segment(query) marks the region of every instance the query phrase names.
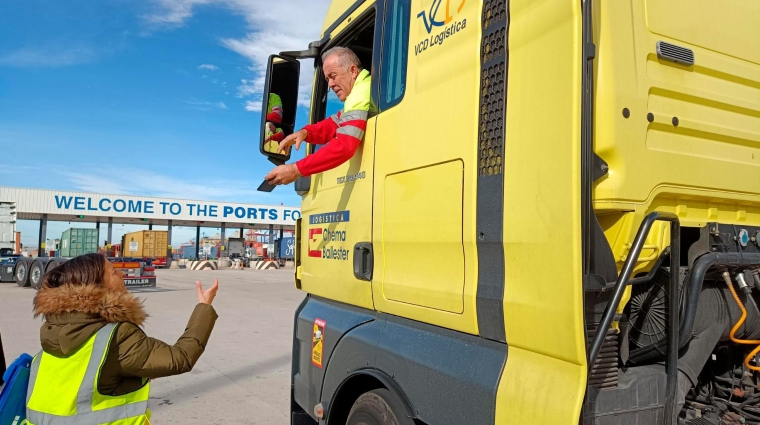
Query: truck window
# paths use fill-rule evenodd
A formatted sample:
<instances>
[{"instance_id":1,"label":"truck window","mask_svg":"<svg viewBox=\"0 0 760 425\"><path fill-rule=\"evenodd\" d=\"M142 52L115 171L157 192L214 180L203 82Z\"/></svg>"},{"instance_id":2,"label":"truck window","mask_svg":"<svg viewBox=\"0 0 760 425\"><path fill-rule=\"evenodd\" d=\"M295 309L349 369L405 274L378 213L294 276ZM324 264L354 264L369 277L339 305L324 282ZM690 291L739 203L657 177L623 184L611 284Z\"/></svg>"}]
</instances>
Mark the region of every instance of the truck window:
<instances>
[{"instance_id":1,"label":"truck window","mask_svg":"<svg viewBox=\"0 0 760 425\"><path fill-rule=\"evenodd\" d=\"M325 117L335 114L343 108L343 104L338 98L336 94L332 91L328 89L325 110ZM313 152L316 152L320 147L325 145L314 145Z\"/></svg>"},{"instance_id":2,"label":"truck window","mask_svg":"<svg viewBox=\"0 0 760 425\"><path fill-rule=\"evenodd\" d=\"M397 104L402 100L405 91L408 50L410 11L410 0L391 0L387 2L386 19L384 23L380 83L380 102L379 106L381 111L388 109Z\"/></svg>"}]
</instances>

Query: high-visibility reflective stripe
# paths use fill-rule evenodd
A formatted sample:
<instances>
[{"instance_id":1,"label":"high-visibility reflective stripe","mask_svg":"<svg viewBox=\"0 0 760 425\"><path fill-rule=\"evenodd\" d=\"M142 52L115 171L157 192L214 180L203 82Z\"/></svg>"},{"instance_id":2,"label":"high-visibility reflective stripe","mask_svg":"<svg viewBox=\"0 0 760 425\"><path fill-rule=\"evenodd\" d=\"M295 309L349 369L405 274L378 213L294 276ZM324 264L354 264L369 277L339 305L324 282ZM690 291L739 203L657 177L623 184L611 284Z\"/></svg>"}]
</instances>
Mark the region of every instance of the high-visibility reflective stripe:
<instances>
[{"instance_id":1,"label":"high-visibility reflective stripe","mask_svg":"<svg viewBox=\"0 0 760 425\"><path fill-rule=\"evenodd\" d=\"M96 333L95 340L83 381L79 388L77 395L77 417L81 413L92 412L92 395L95 391L96 379L101 362L104 358L111 335L116 326L114 323L107 324Z\"/></svg>"},{"instance_id":2,"label":"high-visibility reflective stripe","mask_svg":"<svg viewBox=\"0 0 760 425\"><path fill-rule=\"evenodd\" d=\"M145 415L147 410L148 405L147 401L138 402L102 410L88 412L71 416L61 416L43 413L27 409L27 420L34 425L93 425L106 424L123 419Z\"/></svg>"},{"instance_id":3,"label":"high-visibility reflective stripe","mask_svg":"<svg viewBox=\"0 0 760 425\"><path fill-rule=\"evenodd\" d=\"M30 370L30 378L28 387L27 392L26 404L28 405L30 401L34 388L35 383L39 368L40 362L42 357L43 351L41 350L33 359Z\"/></svg>"},{"instance_id":4,"label":"high-visibility reflective stripe","mask_svg":"<svg viewBox=\"0 0 760 425\"><path fill-rule=\"evenodd\" d=\"M331 116L330 117L336 125L338 125L340 121L338 114L334 114Z\"/></svg>"},{"instance_id":5,"label":"high-visibility reflective stripe","mask_svg":"<svg viewBox=\"0 0 760 425\"><path fill-rule=\"evenodd\" d=\"M338 128L337 134L341 134L346 135L360 139L364 136L364 130L354 126L343 126Z\"/></svg>"},{"instance_id":6,"label":"high-visibility reflective stripe","mask_svg":"<svg viewBox=\"0 0 760 425\"><path fill-rule=\"evenodd\" d=\"M353 110L341 114L340 121L341 123L354 120L366 120L368 115L368 111L357 110Z\"/></svg>"}]
</instances>

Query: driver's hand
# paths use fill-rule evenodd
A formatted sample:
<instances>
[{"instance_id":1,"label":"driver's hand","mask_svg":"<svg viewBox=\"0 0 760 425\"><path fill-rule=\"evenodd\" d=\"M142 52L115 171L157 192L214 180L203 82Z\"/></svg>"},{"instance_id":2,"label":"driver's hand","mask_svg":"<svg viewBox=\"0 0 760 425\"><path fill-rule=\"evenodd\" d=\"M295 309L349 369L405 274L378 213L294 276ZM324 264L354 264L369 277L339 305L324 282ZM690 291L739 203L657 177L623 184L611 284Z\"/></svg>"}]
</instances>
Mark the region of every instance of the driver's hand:
<instances>
[{"instance_id":1,"label":"driver's hand","mask_svg":"<svg viewBox=\"0 0 760 425\"><path fill-rule=\"evenodd\" d=\"M301 176L300 172L295 164L284 164L276 167L265 176L265 180L269 183L273 185L282 185L291 183L297 179Z\"/></svg>"},{"instance_id":2,"label":"driver's hand","mask_svg":"<svg viewBox=\"0 0 760 425\"><path fill-rule=\"evenodd\" d=\"M299 150L302 142L306 139L308 134L304 128L288 136L280 142L279 147L279 153L287 154L289 147L295 144L295 149Z\"/></svg>"}]
</instances>

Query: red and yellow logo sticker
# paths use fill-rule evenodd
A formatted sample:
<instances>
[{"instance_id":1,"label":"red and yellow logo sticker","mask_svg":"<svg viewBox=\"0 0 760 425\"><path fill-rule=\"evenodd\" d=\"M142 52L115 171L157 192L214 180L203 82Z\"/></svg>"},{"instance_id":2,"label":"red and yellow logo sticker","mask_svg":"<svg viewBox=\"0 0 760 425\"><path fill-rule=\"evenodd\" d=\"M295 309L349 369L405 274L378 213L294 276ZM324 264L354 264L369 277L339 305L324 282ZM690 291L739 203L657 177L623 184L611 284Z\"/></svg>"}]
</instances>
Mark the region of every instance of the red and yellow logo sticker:
<instances>
[{"instance_id":1,"label":"red and yellow logo sticker","mask_svg":"<svg viewBox=\"0 0 760 425\"><path fill-rule=\"evenodd\" d=\"M308 256L311 257L322 258L322 251L319 246L323 238L323 229L321 228L309 229L309 239Z\"/></svg>"},{"instance_id":2,"label":"red and yellow logo sticker","mask_svg":"<svg viewBox=\"0 0 760 425\"><path fill-rule=\"evenodd\" d=\"M313 328L312 347L312 362L316 367L322 368L324 339L324 334L326 322L320 319L315 319Z\"/></svg>"}]
</instances>

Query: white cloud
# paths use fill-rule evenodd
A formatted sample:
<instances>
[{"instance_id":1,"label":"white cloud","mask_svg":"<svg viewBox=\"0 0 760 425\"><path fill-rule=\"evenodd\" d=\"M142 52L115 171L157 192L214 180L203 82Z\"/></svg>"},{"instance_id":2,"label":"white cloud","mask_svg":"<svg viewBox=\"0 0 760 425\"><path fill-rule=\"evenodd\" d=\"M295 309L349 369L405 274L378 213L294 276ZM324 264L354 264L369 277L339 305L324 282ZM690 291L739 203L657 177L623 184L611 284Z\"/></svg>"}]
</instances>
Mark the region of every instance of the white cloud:
<instances>
[{"instance_id":1,"label":"white cloud","mask_svg":"<svg viewBox=\"0 0 760 425\"><path fill-rule=\"evenodd\" d=\"M213 109L227 109L226 103L219 101L221 102L213 102L192 100L184 102L189 105L195 109L207 111Z\"/></svg>"},{"instance_id":2,"label":"white cloud","mask_svg":"<svg viewBox=\"0 0 760 425\"><path fill-rule=\"evenodd\" d=\"M238 95L244 97L259 95L261 99L265 71L269 55L289 50L305 50L310 42L319 39L322 25L330 0L299 0L277 1L249 0L153 0L157 7L156 13L148 18L151 23L172 26L181 26L193 15L194 7L201 5L214 4L226 7L243 16L251 29L245 37L221 39L223 45L250 60L251 64L249 69L254 75L238 87ZM304 106L308 106L313 72L313 61L301 61L301 72L298 104Z\"/></svg>"},{"instance_id":3,"label":"white cloud","mask_svg":"<svg viewBox=\"0 0 760 425\"><path fill-rule=\"evenodd\" d=\"M187 199L194 199L235 202L264 203L273 195L255 190L261 182L203 178L197 181L190 179L181 179L141 169L124 169L120 175L129 175L129 184L125 185L123 180L118 178L112 178L107 171L97 169L88 173L72 172L63 172L64 176L72 183L74 190L99 193L132 195ZM276 200L269 199L270 204Z\"/></svg>"},{"instance_id":4,"label":"white cloud","mask_svg":"<svg viewBox=\"0 0 760 425\"><path fill-rule=\"evenodd\" d=\"M159 26L168 26L179 27L184 25L185 21L193 15L193 6L209 3L214 0L154 0L157 11L144 17L151 24Z\"/></svg>"},{"instance_id":5,"label":"white cloud","mask_svg":"<svg viewBox=\"0 0 760 425\"><path fill-rule=\"evenodd\" d=\"M212 82L213 84L217 84L218 82L218 80L217 79L213 79Z\"/></svg>"},{"instance_id":6,"label":"white cloud","mask_svg":"<svg viewBox=\"0 0 760 425\"><path fill-rule=\"evenodd\" d=\"M198 69L203 69L208 70L215 71L219 69L218 67L212 64L203 64L199 66L198 65Z\"/></svg>"},{"instance_id":7,"label":"white cloud","mask_svg":"<svg viewBox=\"0 0 760 425\"><path fill-rule=\"evenodd\" d=\"M61 67L92 62L97 56L94 50L87 46L73 46L75 47L57 48L47 47L42 49L32 48L23 48L0 56L0 66L25 67Z\"/></svg>"},{"instance_id":8,"label":"white cloud","mask_svg":"<svg viewBox=\"0 0 760 425\"><path fill-rule=\"evenodd\" d=\"M255 80L251 80L241 79L241 83L238 87L238 92L237 96L241 98L253 95L257 93L261 94L263 92L264 78Z\"/></svg>"},{"instance_id":9,"label":"white cloud","mask_svg":"<svg viewBox=\"0 0 760 425\"><path fill-rule=\"evenodd\" d=\"M261 101L253 101L249 100L245 102L245 109L246 111L255 112L261 112L262 106L262 105Z\"/></svg>"}]
</instances>

